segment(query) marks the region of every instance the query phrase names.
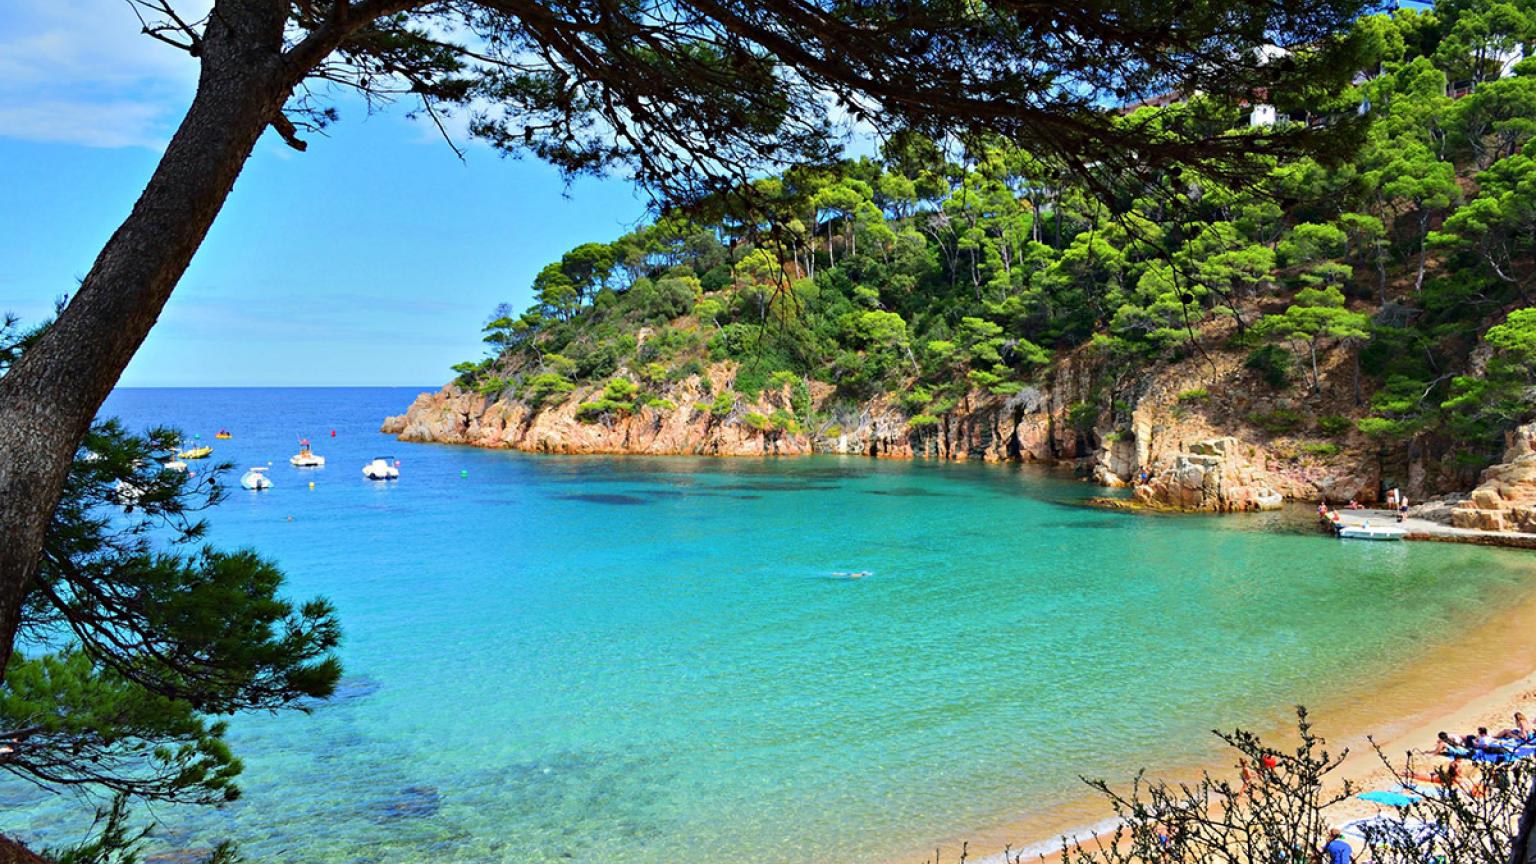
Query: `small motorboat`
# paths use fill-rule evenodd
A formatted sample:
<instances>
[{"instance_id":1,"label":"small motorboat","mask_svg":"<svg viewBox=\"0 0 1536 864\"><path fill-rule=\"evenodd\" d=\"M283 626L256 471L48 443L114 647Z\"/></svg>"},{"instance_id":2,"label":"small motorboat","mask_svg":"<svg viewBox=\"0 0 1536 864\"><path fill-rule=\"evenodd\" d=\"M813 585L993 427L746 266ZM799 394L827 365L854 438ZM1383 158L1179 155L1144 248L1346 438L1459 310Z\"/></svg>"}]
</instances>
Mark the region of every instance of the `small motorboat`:
<instances>
[{"instance_id":1,"label":"small motorboat","mask_svg":"<svg viewBox=\"0 0 1536 864\"><path fill-rule=\"evenodd\" d=\"M301 439L299 453L289 458L291 464L296 467L303 468L323 467L325 463L324 457L312 453L309 439Z\"/></svg>"},{"instance_id":2,"label":"small motorboat","mask_svg":"<svg viewBox=\"0 0 1536 864\"><path fill-rule=\"evenodd\" d=\"M162 467L165 470L180 472L186 472L188 467L186 462L178 459L164 463Z\"/></svg>"},{"instance_id":3,"label":"small motorboat","mask_svg":"<svg viewBox=\"0 0 1536 864\"><path fill-rule=\"evenodd\" d=\"M213 451L213 447L205 445L176 453L176 458L180 460L191 460L207 458Z\"/></svg>"},{"instance_id":4,"label":"small motorboat","mask_svg":"<svg viewBox=\"0 0 1536 864\"><path fill-rule=\"evenodd\" d=\"M226 430L222 429L214 435L216 439L226 440L232 438L232 434Z\"/></svg>"},{"instance_id":5,"label":"small motorboat","mask_svg":"<svg viewBox=\"0 0 1536 864\"><path fill-rule=\"evenodd\" d=\"M242 487L251 490L261 490L271 488L273 484L266 474L267 468L263 466L257 466L249 469L242 477L240 482Z\"/></svg>"},{"instance_id":6,"label":"small motorboat","mask_svg":"<svg viewBox=\"0 0 1536 864\"><path fill-rule=\"evenodd\" d=\"M362 469L365 476L373 480L390 480L399 478L399 470L391 456L380 456L375 458Z\"/></svg>"},{"instance_id":7,"label":"small motorboat","mask_svg":"<svg viewBox=\"0 0 1536 864\"><path fill-rule=\"evenodd\" d=\"M1356 539L1382 541L1398 541L1403 540L1407 532L1403 528L1384 526L1374 526L1366 523L1362 525L1340 525L1336 530L1337 536L1342 539Z\"/></svg>"},{"instance_id":8,"label":"small motorboat","mask_svg":"<svg viewBox=\"0 0 1536 864\"><path fill-rule=\"evenodd\" d=\"M123 479L119 479L114 486L114 494L119 504L131 510L144 494L145 490L135 484Z\"/></svg>"}]
</instances>

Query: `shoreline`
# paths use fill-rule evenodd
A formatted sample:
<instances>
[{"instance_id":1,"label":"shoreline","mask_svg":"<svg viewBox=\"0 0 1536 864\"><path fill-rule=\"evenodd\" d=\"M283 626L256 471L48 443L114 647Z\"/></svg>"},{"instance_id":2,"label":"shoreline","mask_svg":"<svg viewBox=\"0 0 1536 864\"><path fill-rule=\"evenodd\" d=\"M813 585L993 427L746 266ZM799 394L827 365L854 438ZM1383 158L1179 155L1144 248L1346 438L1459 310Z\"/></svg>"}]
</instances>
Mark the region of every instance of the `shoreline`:
<instances>
[{"instance_id":1,"label":"shoreline","mask_svg":"<svg viewBox=\"0 0 1536 864\"><path fill-rule=\"evenodd\" d=\"M1389 527L1402 527L1405 532L1403 541L1454 543L1513 549L1536 550L1536 535L1514 531L1491 531L1456 527L1413 516L1399 523L1395 514L1389 511L1368 508L1363 510L1339 511L1341 524L1358 527L1372 522ZM1146 502L1130 498L1119 498L1101 495L1088 498L1087 504L1095 508L1143 514L1170 515L1211 513L1223 516L1215 511L1195 510ZM1282 507L1301 507L1304 502L1287 499Z\"/></svg>"},{"instance_id":2,"label":"shoreline","mask_svg":"<svg viewBox=\"0 0 1536 864\"><path fill-rule=\"evenodd\" d=\"M1416 658L1373 681L1342 690L1329 704L1308 705L1310 722L1332 753L1347 749L1349 754L1331 777L1330 788L1349 781L1357 793L1390 787L1396 782L1376 752L1376 747L1399 768L1408 752L1430 749L1439 730L1459 735L1484 725L1494 729L1507 727L1515 710L1531 715L1536 708L1536 640L1525 639L1521 628L1536 616L1536 565L1528 595L1520 604L1481 621L1458 622L1450 642L1425 645ZM962 843L967 847L967 860L979 864L1010 864L1014 861L1060 861L1063 836L1089 842L1094 832L1112 831L1115 822L1107 801L1084 786L1084 794L1042 810L928 844L925 848L886 859L886 864L933 864L937 852L939 861L959 861ZM1150 764L1143 766L1149 779L1176 783L1197 780L1202 772L1235 778L1237 753L1224 747L1217 758L1190 763ZM1266 742L1285 749L1295 739L1295 713L1288 713L1288 721L1249 724ZM1351 797L1331 810L1336 824L1396 809ZM1480 681L1464 684L1469 668L1479 671ZM1416 756L1425 765L1441 764L1436 757ZM1126 781L1111 780L1111 786L1123 787Z\"/></svg>"}]
</instances>

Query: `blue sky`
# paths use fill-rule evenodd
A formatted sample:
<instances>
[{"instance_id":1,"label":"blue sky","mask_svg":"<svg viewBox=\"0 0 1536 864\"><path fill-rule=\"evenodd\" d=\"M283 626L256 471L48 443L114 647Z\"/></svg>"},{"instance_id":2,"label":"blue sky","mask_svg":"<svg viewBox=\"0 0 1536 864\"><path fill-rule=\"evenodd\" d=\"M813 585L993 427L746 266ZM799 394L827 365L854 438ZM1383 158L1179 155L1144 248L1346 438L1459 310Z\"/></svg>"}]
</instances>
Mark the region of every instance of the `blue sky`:
<instances>
[{"instance_id":1,"label":"blue sky","mask_svg":"<svg viewBox=\"0 0 1536 864\"><path fill-rule=\"evenodd\" d=\"M471 143L461 163L430 125L405 119L403 106L369 117L360 105L343 103L342 120L301 155L270 136L262 140L160 321L120 382L125 386L431 385L450 378L450 364L480 355L479 326L496 302L526 306L533 275L577 242L617 238L644 217L644 201L623 180L583 180L568 189L555 171L533 159L509 160ZM6 0L8 22L0 41L0 308L36 321L50 313L53 298L72 289L143 187L193 90L196 62L137 33L138 25L123 0Z\"/></svg>"}]
</instances>

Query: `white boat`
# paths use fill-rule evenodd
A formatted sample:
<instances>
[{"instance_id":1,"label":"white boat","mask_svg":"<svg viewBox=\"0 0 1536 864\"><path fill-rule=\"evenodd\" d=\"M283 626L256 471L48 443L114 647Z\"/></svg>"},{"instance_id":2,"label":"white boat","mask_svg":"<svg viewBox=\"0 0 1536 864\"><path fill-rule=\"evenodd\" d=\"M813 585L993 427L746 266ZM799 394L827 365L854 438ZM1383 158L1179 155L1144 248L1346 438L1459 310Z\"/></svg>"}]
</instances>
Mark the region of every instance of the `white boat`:
<instances>
[{"instance_id":1,"label":"white boat","mask_svg":"<svg viewBox=\"0 0 1536 864\"><path fill-rule=\"evenodd\" d=\"M1343 525L1337 529L1337 536L1343 539L1356 539L1386 541L1394 541L1403 540L1406 534L1405 529L1385 526L1372 526L1368 523L1363 525Z\"/></svg>"},{"instance_id":2,"label":"white boat","mask_svg":"<svg viewBox=\"0 0 1536 864\"><path fill-rule=\"evenodd\" d=\"M265 473L267 468L263 466L251 467L241 478L241 487L251 490L259 490L271 488L273 484Z\"/></svg>"},{"instance_id":3,"label":"white boat","mask_svg":"<svg viewBox=\"0 0 1536 864\"><path fill-rule=\"evenodd\" d=\"M323 467L325 463L325 457L313 454L308 439L302 439L300 452L290 458L290 462L294 467L304 468Z\"/></svg>"},{"instance_id":4,"label":"white boat","mask_svg":"<svg viewBox=\"0 0 1536 864\"><path fill-rule=\"evenodd\" d=\"M166 470L180 472L186 472L188 467L186 461L174 460L164 463L162 467Z\"/></svg>"},{"instance_id":5,"label":"white boat","mask_svg":"<svg viewBox=\"0 0 1536 864\"><path fill-rule=\"evenodd\" d=\"M376 457L362 469L365 476L373 480L386 480L399 479L399 470L390 456Z\"/></svg>"},{"instance_id":6,"label":"white boat","mask_svg":"<svg viewBox=\"0 0 1536 864\"><path fill-rule=\"evenodd\" d=\"M114 486L114 494L119 504L131 509L144 494L144 489L124 479L119 479Z\"/></svg>"}]
</instances>

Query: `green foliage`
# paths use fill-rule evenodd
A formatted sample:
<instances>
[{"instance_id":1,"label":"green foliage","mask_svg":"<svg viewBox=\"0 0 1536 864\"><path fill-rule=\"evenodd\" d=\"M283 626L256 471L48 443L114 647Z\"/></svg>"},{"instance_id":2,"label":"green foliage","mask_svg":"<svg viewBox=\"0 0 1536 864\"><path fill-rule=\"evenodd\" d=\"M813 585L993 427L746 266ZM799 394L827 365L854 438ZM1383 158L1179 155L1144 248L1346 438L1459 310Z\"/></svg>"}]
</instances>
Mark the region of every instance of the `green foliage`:
<instances>
[{"instance_id":1,"label":"green foliage","mask_svg":"<svg viewBox=\"0 0 1536 864\"><path fill-rule=\"evenodd\" d=\"M241 765L226 740L227 724L210 718L247 711L294 708L330 694L341 672L333 653L341 635L331 605L319 599L296 605L280 597L284 574L254 552L191 547L205 532L193 514L219 499L218 468L193 476L160 468L178 449L179 434L155 429L142 436L128 434L113 420L93 426L69 475L45 541L45 555L23 609L19 643L0 688L0 724L10 749L0 768L50 788L84 788L153 801L217 803L236 799ZM136 490L131 499L121 497L124 488Z\"/></svg>"},{"instance_id":2,"label":"green foliage","mask_svg":"<svg viewBox=\"0 0 1536 864\"><path fill-rule=\"evenodd\" d=\"M1293 363L1291 355L1277 345L1264 345L1251 351L1245 361L1246 368L1255 370L1272 389L1281 390L1290 384L1290 374Z\"/></svg>"},{"instance_id":3,"label":"green foliage","mask_svg":"<svg viewBox=\"0 0 1536 864\"><path fill-rule=\"evenodd\" d=\"M891 394L909 414L939 417L1024 390L1057 357L1074 354L1091 361L1095 388L1113 388L1148 364L1196 358L1220 350L1247 351L1245 365L1277 392L1301 378L1319 400L1326 385L1365 397L1398 376L1420 384L1412 410L1373 413L1402 429L1492 444L1532 408L1517 351L1503 329L1488 331L1494 361L1474 369L1467 363L1496 309L1529 305L1536 266L1536 60L1506 73L1489 65L1491 46L1521 45L1533 38L1529 13L1507 14L1480 0L1425 14L1402 12L1362 17L1347 40L1369 74L1332 99L1307 88L1274 95L1278 108L1358 131L1359 148L1334 161L1276 155L1267 178L1236 184L1189 167L1180 174L1153 169L1112 201L1062 171L1056 159L995 138L971 141L959 163L917 132L895 136L876 157L798 168L752 181L758 210L746 213L731 196L703 200L689 218L673 212L608 244L583 244L543 269L533 283L535 306L520 316L500 306L485 326L494 359L456 367L464 386L541 401L535 375L555 372L577 386L604 382L627 368L655 398L684 398L675 385L715 361L733 365L733 391L778 405L787 386L797 423L811 425L809 381L833 386L839 400L855 402ZM1118 122L1154 129L1202 128L1215 140L1247 120L1220 100L1199 98L1163 111L1140 110ZM1355 421L1339 419L1320 432L1341 437ZM1329 369L1345 369L1348 381L1323 381ZM568 359L569 370L549 365L552 354Z\"/></svg>"},{"instance_id":4,"label":"green foliage","mask_svg":"<svg viewBox=\"0 0 1536 864\"><path fill-rule=\"evenodd\" d=\"M1069 407L1067 414L1068 425L1080 435L1086 438L1091 437L1096 427L1100 412L1096 405L1086 402L1078 402Z\"/></svg>"},{"instance_id":5,"label":"green foliage","mask_svg":"<svg viewBox=\"0 0 1536 864\"><path fill-rule=\"evenodd\" d=\"M530 406L537 408L561 402L574 390L576 385L563 375L553 372L545 372L533 376L528 382L524 397Z\"/></svg>"},{"instance_id":6,"label":"green foliage","mask_svg":"<svg viewBox=\"0 0 1536 864\"><path fill-rule=\"evenodd\" d=\"M735 409L739 394L729 390L723 390L715 395L711 403L696 406L699 411L706 413L717 420L727 418Z\"/></svg>"},{"instance_id":7,"label":"green foliage","mask_svg":"<svg viewBox=\"0 0 1536 864\"><path fill-rule=\"evenodd\" d=\"M1268 412L1260 412L1251 414L1246 417L1247 422L1262 429L1269 434L1274 435L1290 434L1302 428L1305 421L1303 415L1296 411L1288 409L1275 409Z\"/></svg>"},{"instance_id":8,"label":"green foliage","mask_svg":"<svg viewBox=\"0 0 1536 864\"><path fill-rule=\"evenodd\" d=\"M582 403L578 408L576 416L580 422L593 423L607 418L627 416L635 410L639 387L636 383L624 378L614 378L607 383L600 398L590 402Z\"/></svg>"},{"instance_id":9,"label":"green foliage","mask_svg":"<svg viewBox=\"0 0 1536 864\"><path fill-rule=\"evenodd\" d=\"M1196 402L1207 402L1210 398L1210 394L1207 388L1202 387L1187 390L1180 392L1177 397L1178 401L1187 403Z\"/></svg>"},{"instance_id":10,"label":"green foliage","mask_svg":"<svg viewBox=\"0 0 1536 864\"><path fill-rule=\"evenodd\" d=\"M1325 434L1337 437L1345 434L1355 427L1354 421L1348 417L1337 415L1327 415L1318 418L1318 427Z\"/></svg>"}]
</instances>

